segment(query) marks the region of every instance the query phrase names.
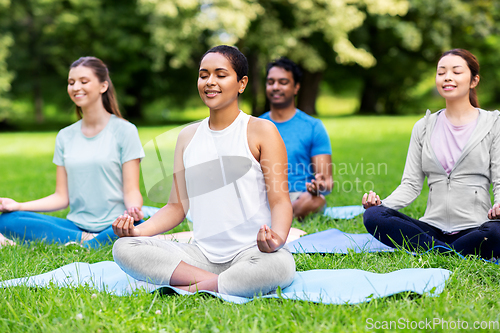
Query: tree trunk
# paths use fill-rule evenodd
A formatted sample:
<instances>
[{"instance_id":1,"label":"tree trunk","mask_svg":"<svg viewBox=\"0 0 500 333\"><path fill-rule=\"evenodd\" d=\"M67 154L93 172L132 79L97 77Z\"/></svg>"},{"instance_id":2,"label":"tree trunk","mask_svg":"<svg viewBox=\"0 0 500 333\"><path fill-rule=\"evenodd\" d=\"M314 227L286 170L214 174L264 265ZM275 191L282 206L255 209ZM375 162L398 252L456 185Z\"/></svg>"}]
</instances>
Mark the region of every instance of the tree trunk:
<instances>
[{"instance_id":1,"label":"tree trunk","mask_svg":"<svg viewBox=\"0 0 500 333\"><path fill-rule=\"evenodd\" d=\"M317 113L315 105L319 90L319 85L321 81L323 73L319 72L312 73L304 69L301 85L298 94L298 98L297 107L308 114L312 115L316 115Z\"/></svg>"},{"instance_id":2,"label":"tree trunk","mask_svg":"<svg viewBox=\"0 0 500 333\"><path fill-rule=\"evenodd\" d=\"M43 112L43 98L40 84L38 76L39 75L37 70L35 70L35 76L36 74L34 81L33 90L35 109L35 119L38 124L39 124L43 123L44 119Z\"/></svg>"},{"instance_id":3,"label":"tree trunk","mask_svg":"<svg viewBox=\"0 0 500 333\"><path fill-rule=\"evenodd\" d=\"M127 90L127 95L131 95L134 96L134 103L126 106L125 110L122 110L122 113L125 113L124 117L128 119L142 119L143 115L142 114L142 95L139 89L133 89Z\"/></svg>"},{"instance_id":4,"label":"tree trunk","mask_svg":"<svg viewBox=\"0 0 500 333\"><path fill-rule=\"evenodd\" d=\"M128 86L125 90L126 95L133 96L133 103L128 105L124 106L125 110L122 110L122 112L127 119L134 119L141 120L143 117L142 109L143 105L143 94L142 85L147 81L149 73L139 71L132 74L132 80L135 84Z\"/></svg>"},{"instance_id":5,"label":"tree trunk","mask_svg":"<svg viewBox=\"0 0 500 333\"><path fill-rule=\"evenodd\" d=\"M39 40L40 39L37 33L35 25L35 17L33 13L32 4L28 1L24 1L23 3L25 7L28 18L27 26L28 30L29 40L29 52L33 58L33 61L31 70L33 81L32 85L33 97L35 113L35 118L36 122L40 124L44 121L43 110L43 98L42 87L40 82L41 70L42 67L40 55Z\"/></svg>"},{"instance_id":6,"label":"tree trunk","mask_svg":"<svg viewBox=\"0 0 500 333\"><path fill-rule=\"evenodd\" d=\"M259 100L258 96L262 93L260 70L258 63L258 53L251 52L248 57L249 67L249 77L250 75L249 86L252 112L252 116L259 116L266 111L259 106Z\"/></svg>"},{"instance_id":7,"label":"tree trunk","mask_svg":"<svg viewBox=\"0 0 500 333\"><path fill-rule=\"evenodd\" d=\"M359 114L372 114L380 112L378 102L379 96L378 91L372 81L372 78L368 76L369 77L365 77L364 85L361 97L361 101L359 109Z\"/></svg>"}]
</instances>

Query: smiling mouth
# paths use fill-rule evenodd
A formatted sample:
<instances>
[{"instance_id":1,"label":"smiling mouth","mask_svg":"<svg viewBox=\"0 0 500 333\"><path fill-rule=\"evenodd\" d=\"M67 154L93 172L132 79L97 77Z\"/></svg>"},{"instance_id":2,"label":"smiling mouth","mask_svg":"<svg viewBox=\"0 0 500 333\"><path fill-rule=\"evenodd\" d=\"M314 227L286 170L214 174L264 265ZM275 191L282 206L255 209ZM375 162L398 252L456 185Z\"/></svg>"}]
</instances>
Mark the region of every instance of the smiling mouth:
<instances>
[{"instance_id":1,"label":"smiling mouth","mask_svg":"<svg viewBox=\"0 0 500 333\"><path fill-rule=\"evenodd\" d=\"M448 91L448 90L452 90L456 88L456 86L452 85L445 85L444 87L443 85L443 90Z\"/></svg>"},{"instance_id":2,"label":"smiling mouth","mask_svg":"<svg viewBox=\"0 0 500 333\"><path fill-rule=\"evenodd\" d=\"M220 91L206 91L205 93L207 97L214 97L221 93Z\"/></svg>"}]
</instances>

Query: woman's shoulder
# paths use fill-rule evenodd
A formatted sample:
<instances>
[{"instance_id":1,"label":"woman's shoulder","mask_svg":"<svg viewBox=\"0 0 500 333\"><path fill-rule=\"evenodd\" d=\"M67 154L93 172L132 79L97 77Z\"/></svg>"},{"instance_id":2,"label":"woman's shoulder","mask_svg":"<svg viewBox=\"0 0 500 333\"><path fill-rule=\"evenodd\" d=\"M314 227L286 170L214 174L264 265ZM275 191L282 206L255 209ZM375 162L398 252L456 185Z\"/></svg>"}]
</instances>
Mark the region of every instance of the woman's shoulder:
<instances>
[{"instance_id":1,"label":"woman's shoulder","mask_svg":"<svg viewBox=\"0 0 500 333\"><path fill-rule=\"evenodd\" d=\"M495 134L496 135L500 135L500 111L496 110L492 111L485 110L483 109L479 109L480 115L477 122L477 126L482 128L483 130L491 132Z\"/></svg>"},{"instance_id":2,"label":"woman's shoulder","mask_svg":"<svg viewBox=\"0 0 500 333\"><path fill-rule=\"evenodd\" d=\"M273 145L278 140L283 140L275 124L269 120L258 118L251 116L249 120L248 127L248 142L254 144L259 147L261 146L265 146L269 144Z\"/></svg>"},{"instance_id":3,"label":"woman's shoulder","mask_svg":"<svg viewBox=\"0 0 500 333\"><path fill-rule=\"evenodd\" d=\"M188 125L181 129L178 135L177 144L178 145L180 145L185 148L190 143L196 132L202 123L204 121L200 121L198 122L192 123Z\"/></svg>"},{"instance_id":4,"label":"woman's shoulder","mask_svg":"<svg viewBox=\"0 0 500 333\"><path fill-rule=\"evenodd\" d=\"M132 123L125 119L112 115L109 121L107 128L118 141L119 142L133 138L138 138L138 130L136 126Z\"/></svg>"},{"instance_id":5,"label":"woman's shoulder","mask_svg":"<svg viewBox=\"0 0 500 333\"><path fill-rule=\"evenodd\" d=\"M275 124L271 121L270 120L258 117L250 116L249 119L249 126L256 127L260 127L262 126L268 129L271 128L276 128Z\"/></svg>"},{"instance_id":6,"label":"woman's shoulder","mask_svg":"<svg viewBox=\"0 0 500 333\"><path fill-rule=\"evenodd\" d=\"M433 127L436 123L437 118L439 115L444 109L442 109L438 111L433 113L429 110L426 111L426 114L415 123L412 130L412 136L416 137L419 140L423 138L428 131L432 132Z\"/></svg>"},{"instance_id":7,"label":"woman's shoulder","mask_svg":"<svg viewBox=\"0 0 500 333\"><path fill-rule=\"evenodd\" d=\"M137 127L134 124L123 118L118 117L114 115L112 115L109 121L110 121L111 128L116 131L137 131Z\"/></svg>"},{"instance_id":8,"label":"woman's shoulder","mask_svg":"<svg viewBox=\"0 0 500 333\"><path fill-rule=\"evenodd\" d=\"M179 138L183 138L191 136L194 136L195 133L203 121L197 121L199 122L192 123L185 126L179 133Z\"/></svg>"},{"instance_id":9,"label":"woman's shoulder","mask_svg":"<svg viewBox=\"0 0 500 333\"><path fill-rule=\"evenodd\" d=\"M497 121L500 115L500 111L496 110L491 110L493 111L486 110L479 108L478 109L479 111L482 116L488 119L495 121Z\"/></svg>"},{"instance_id":10,"label":"woman's shoulder","mask_svg":"<svg viewBox=\"0 0 500 333\"><path fill-rule=\"evenodd\" d=\"M432 110L427 109L424 116L415 123L414 127L420 128L424 128L428 126L429 125L433 125L439 116L445 109L441 109L435 112L430 111Z\"/></svg>"},{"instance_id":11,"label":"woman's shoulder","mask_svg":"<svg viewBox=\"0 0 500 333\"><path fill-rule=\"evenodd\" d=\"M58 132L57 137L58 139L62 139L73 136L76 133L78 133L78 131L81 131L81 124L82 120L81 119L76 122L63 128Z\"/></svg>"},{"instance_id":12,"label":"woman's shoulder","mask_svg":"<svg viewBox=\"0 0 500 333\"><path fill-rule=\"evenodd\" d=\"M248 132L252 134L259 135L272 135L273 132L279 133L275 124L271 121L266 119L254 117L255 116L250 116L248 124Z\"/></svg>"}]
</instances>

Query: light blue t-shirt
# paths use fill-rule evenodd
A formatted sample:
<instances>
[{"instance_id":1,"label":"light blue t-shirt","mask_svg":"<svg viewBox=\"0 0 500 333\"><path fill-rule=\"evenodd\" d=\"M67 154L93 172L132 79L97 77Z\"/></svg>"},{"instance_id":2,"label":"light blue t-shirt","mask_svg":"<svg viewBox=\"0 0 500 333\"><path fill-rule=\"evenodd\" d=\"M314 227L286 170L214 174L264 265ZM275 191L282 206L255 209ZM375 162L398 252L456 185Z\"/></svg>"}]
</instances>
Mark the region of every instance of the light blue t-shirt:
<instances>
[{"instance_id":1,"label":"light blue t-shirt","mask_svg":"<svg viewBox=\"0 0 500 333\"><path fill-rule=\"evenodd\" d=\"M94 137L88 138L81 131L81 120L61 130L57 136L53 163L66 169L68 185L70 211L67 218L80 228L90 232L99 232L110 226L117 217L125 211L123 185L122 166L125 162L135 159L145 157L137 129L134 125L127 121L112 115L106 127Z\"/></svg>"},{"instance_id":2,"label":"light blue t-shirt","mask_svg":"<svg viewBox=\"0 0 500 333\"><path fill-rule=\"evenodd\" d=\"M290 120L283 122L277 122L272 120L270 116L270 110L259 117L272 121L276 126L285 144L288 158L288 183L290 192L306 192L306 182L310 182L314 177L314 169L311 163L311 157L318 155L327 154L331 155L331 146L329 137L324 126L320 120L312 117L298 109L296 113Z\"/></svg>"}]
</instances>

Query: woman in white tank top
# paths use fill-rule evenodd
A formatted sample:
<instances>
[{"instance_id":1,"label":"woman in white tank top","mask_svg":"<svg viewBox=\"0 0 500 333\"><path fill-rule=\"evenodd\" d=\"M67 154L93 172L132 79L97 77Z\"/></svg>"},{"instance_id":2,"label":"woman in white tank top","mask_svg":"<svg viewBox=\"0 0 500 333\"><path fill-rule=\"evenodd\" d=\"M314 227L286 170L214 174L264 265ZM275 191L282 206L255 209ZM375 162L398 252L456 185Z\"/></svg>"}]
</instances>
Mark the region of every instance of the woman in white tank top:
<instances>
[{"instance_id":1,"label":"woman in white tank top","mask_svg":"<svg viewBox=\"0 0 500 333\"><path fill-rule=\"evenodd\" d=\"M132 218L126 215L119 217L113 225L115 233L121 237L114 245L113 252L115 260L125 272L138 279L150 281L159 284L168 284L188 291L209 290L227 294L250 297L260 293L265 294L292 283L295 272L295 261L285 245L293 217L292 207L288 194L286 149L277 129L270 121L249 116L238 109L238 96L246 89L248 65L246 58L237 48L221 45L207 51L200 63L198 86L200 97L210 110L210 118L182 129L177 141L174 163L174 182L168 204L142 225L134 226ZM186 244L173 242L150 237L170 230L182 222L189 208L193 220L194 244Z\"/></svg>"}]
</instances>

